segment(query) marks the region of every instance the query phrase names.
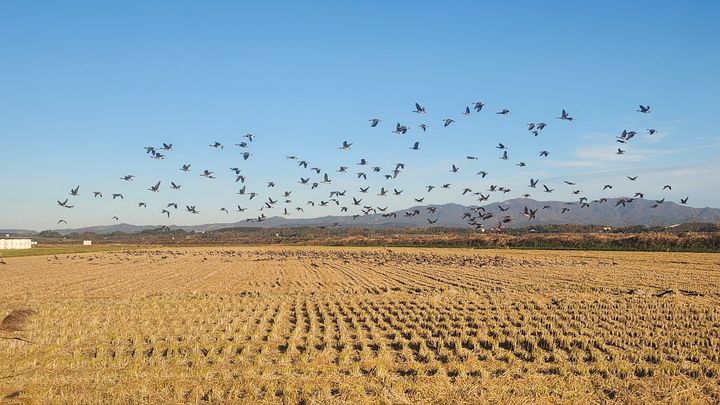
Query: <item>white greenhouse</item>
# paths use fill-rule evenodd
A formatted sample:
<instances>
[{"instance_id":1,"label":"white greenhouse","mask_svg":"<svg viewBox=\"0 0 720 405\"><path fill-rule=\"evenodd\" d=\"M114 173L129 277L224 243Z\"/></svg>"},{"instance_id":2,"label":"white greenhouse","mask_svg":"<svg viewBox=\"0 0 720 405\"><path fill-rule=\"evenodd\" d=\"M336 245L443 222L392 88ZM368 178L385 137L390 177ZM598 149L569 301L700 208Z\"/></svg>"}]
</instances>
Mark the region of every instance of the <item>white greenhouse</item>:
<instances>
[{"instance_id":1,"label":"white greenhouse","mask_svg":"<svg viewBox=\"0 0 720 405\"><path fill-rule=\"evenodd\" d=\"M30 249L34 243L29 239L0 239L0 249Z\"/></svg>"}]
</instances>

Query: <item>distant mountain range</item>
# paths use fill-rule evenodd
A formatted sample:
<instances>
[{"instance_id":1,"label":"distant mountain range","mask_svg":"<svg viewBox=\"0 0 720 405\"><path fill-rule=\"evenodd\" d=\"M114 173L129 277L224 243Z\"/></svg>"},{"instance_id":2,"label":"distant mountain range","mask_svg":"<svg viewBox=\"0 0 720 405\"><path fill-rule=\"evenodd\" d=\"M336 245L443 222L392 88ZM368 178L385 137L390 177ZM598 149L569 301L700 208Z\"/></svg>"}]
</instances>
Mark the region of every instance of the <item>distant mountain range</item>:
<instances>
[{"instance_id":1,"label":"distant mountain range","mask_svg":"<svg viewBox=\"0 0 720 405\"><path fill-rule=\"evenodd\" d=\"M668 226L681 223L720 223L720 209L712 208L695 208L681 205L671 202L665 202L652 209L655 200L636 199L625 206L616 206L617 198L608 199L605 203L591 203L589 207L581 208L580 203L555 201L537 201L532 199L518 198L501 202L484 205L485 212L492 212L496 216L484 222L487 228L494 227L502 216L509 215L514 219L506 227L525 227L535 225L568 224L593 225L601 225L614 227L640 225L651 226ZM198 232L211 231L225 228L252 227L272 228L277 227L329 226L337 223L342 226L396 228L423 227L431 226L436 227L459 228L469 227L463 218L463 214L470 211L471 207L451 203L435 206L436 213L427 212L429 205L411 207L405 210L396 211L397 217L384 217L380 214L364 215L354 219L353 216L329 216L305 219L270 217L261 222L248 222L220 223L186 226L169 225L172 230L179 229ZM56 229L60 234L79 233L90 233L105 234L114 232L135 233L145 230L158 228L162 225L133 225L119 224L72 229ZM538 209L535 221L529 221L522 213L525 207L531 210ZM5 233L18 234L33 234L38 232L23 230L0 230L0 236ZM404 213L418 210L421 214L407 217ZM430 224L427 219L437 220L436 224ZM562 213L562 208L569 208L569 212Z\"/></svg>"}]
</instances>

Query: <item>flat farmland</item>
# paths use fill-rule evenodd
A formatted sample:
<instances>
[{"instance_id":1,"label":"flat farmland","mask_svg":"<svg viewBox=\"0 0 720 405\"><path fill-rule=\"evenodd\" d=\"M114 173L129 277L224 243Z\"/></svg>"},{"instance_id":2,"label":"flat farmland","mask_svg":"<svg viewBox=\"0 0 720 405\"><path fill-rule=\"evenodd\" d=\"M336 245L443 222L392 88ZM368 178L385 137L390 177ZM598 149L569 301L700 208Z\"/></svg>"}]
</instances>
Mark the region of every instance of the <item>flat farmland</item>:
<instances>
[{"instance_id":1,"label":"flat farmland","mask_svg":"<svg viewBox=\"0 0 720 405\"><path fill-rule=\"evenodd\" d=\"M0 380L0 403L414 403L719 403L720 394L720 254L393 248L228 247L212 248L146 249L6 258L0 272Z\"/></svg>"}]
</instances>

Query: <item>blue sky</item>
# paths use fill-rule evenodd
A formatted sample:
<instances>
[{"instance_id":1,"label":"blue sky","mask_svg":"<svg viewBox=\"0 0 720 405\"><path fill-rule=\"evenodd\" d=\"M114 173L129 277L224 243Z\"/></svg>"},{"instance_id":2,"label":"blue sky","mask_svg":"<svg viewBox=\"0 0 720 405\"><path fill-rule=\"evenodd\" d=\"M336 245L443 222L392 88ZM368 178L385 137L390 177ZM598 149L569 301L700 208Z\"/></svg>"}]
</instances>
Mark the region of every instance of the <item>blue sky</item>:
<instances>
[{"instance_id":1,"label":"blue sky","mask_svg":"<svg viewBox=\"0 0 720 405\"><path fill-rule=\"evenodd\" d=\"M331 190L350 190L341 204L350 206L350 196L364 197L363 203L401 209L415 204L412 198L426 197L425 203L476 203L470 195L459 195L464 187L483 192L492 184L512 188L508 195L492 194L492 202L530 193L534 199L576 200L562 181L573 180L588 198L627 195L641 190L648 198L689 199L692 206L720 206L716 161L720 146L720 134L715 123L720 88L718 2L421 2L259 2L41 2L9 1L0 3L0 228L52 229L62 217L72 227L114 223L112 216L133 224L186 224L238 221L256 213L263 200L291 189L293 203L266 212L276 216L284 208L304 207L301 217L339 214L339 208L311 209L305 201L327 199ZM386 181L377 174L362 182L354 180L360 157L388 171L399 161L407 168L396 180ZM293 154L328 173L334 182L312 191L298 184L299 177L319 177L288 159ZM248 178L247 190L260 193L254 201L235 194L239 187L228 168L238 166ZM175 150L160 162L148 158L142 147L172 141ZM169 220L159 212L169 202L197 205L200 216L174 210ZM236 145L246 133L256 134L251 158L244 162ZM617 157L615 138L624 129L640 132ZM76 184L82 187L72 210L56 206ZM551 195L527 187L531 176L557 189ZM459 114L474 101L485 101L486 109L467 118ZM524 124L541 121L549 124L539 137L531 136ZM405 189L401 197L377 197L380 187ZM390 133L396 121L411 126L406 136ZM510 161L499 161L498 141L509 147ZM424 185L450 183L452 188L425 193ZM571 122L556 120L563 107L576 119ZM198 176L202 168L217 172L214 181ZM425 116L411 113L417 101L429 110ZM652 114L636 113L637 104L651 104ZM146 190L159 179L164 182L158 194ZM350 151L337 150L344 139L354 143ZM369 128L368 118L383 119L377 128ZM227 146L221 151L207 146L217 140ZM441 128L444 117L457 120L449 128ZM231 212L236 204L249 208L245 214ZM182 191L170 191L170 180L183 185ZM137 176L131 184L119 179L126 173ZM190 174L178 170L182 163L192 163ZM371 186L369 195L358 194L358 186ZM349 166L349 175L335 172L340 165ZM426 134L417 129L420 122L431 125ZM111 201L111 193L123 193L126 199ZM640 175L636 183L627 182L624 175ZM503 107L512 110L511 116L496 115ZM104 199L93 199L91 191L103 191ZM474 174L481 169L490 173L485 180ZM549 150L549 158L538 159L539 150ZM460 173L449 173L452 163L461 167ZM266 181L277 181L276 189L265 188ZM659 134L647 136L646 128L656 128ZM420 152L407 149L420 140ZM663 184L673 184L673 191L661 191ZM613 184L612 192L600 190L604 184ZM148 202L148 209L136 208L139 201Z\"/></svg>"}]
</instances>

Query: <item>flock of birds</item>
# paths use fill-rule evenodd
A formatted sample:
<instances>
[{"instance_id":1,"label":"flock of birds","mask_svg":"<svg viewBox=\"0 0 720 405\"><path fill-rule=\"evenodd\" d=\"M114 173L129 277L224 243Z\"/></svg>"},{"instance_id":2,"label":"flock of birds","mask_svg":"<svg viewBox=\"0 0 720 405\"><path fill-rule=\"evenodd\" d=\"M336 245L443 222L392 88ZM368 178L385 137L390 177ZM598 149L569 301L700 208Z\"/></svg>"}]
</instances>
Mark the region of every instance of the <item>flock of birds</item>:
<instances>
[{"instance_id":1,"label":"flock of birds","mask_svg":"<svg viewBox=\"0 0 720 405\"><path fill-rule=\"evenodd\" d=\"M240 167L230 167L239 190L235 193L249 204L260 202L257 211L251 216L246 218L246 222L262 222L270 217L265 213L278 212L288 217L293 212L304 212L303 206L293 202L291 190L274 193L278 182L266 181L267 194L248 190L246 184L247 178ZM369 184L359 184L355 192L344 190L330 190L327 198L320 198L306 201L305 206L339 208L340 215L351 215L354 220L363 215L379 214L386 218L399 216L412 217L424 214L418 209L390 213L387 206L363 204L364 197L371 193ZM524 208L517 216L507 212L509 208L498 205L499 212L493 212L480 206L472 206L463 216L468 225L478 228L498 229L515 220L524 217L529 221L537 219L539 210L550 209L549 205L534 209ZM333 184L333 180L326 170L311 165L307 160L291 155L286 159L295 161L302 172L297 184L319 194L321 188ZM392 182L402 174L406 167L406 163L398 162L386 171L381 167L372 165L364 157L354 164L359 168L355 173L355 181L368 180L369 175L381 176L381 180ZM511 193L510 187L492 184L486 190L478 191L467 187L460 190L460 196L472 195L479 203L489 200L492 193ZM570 193L578 199L562 208L561 214L569 213L572 205L578 205L582 209L594 204L608 203L608 197L590 201L579 188ZM169 218L184 207L186 213L198 215L200 211L196 205L167 202L164 206L155 208L163 215ZM156 160L164 160L173 150L173 143L163 143L161 147L149 146L143 147L147 156ZM240 159L247 160L255 155L250 151L256 136L248 132L235 146L240 150ZM628 144L639 132L631 130L624 130L615 140L619 145L615 154L624 155ZM57 201L57 206L72 210L76 205L71 201L80 195L80 185L69 190L69 197ZM389 185L377 190L376 197L403 196L404 189ZM556 190L547 184L541 184L540 179L530 178L528 188L541 190L545 193L552 193ZM527 130L535 137L540 136L548 124L544 122L527 123ZM461 114L467 116L484 111L485 103L480 101L465 107ZM427 224L432 225L438 221L438 207L426 206L425 211ZM644 198L644 192L636 192L633 197L623 197L615 200L615 206L626 206L639 198ZM497 143L499 159L506 161L510 159L508 148L502 143ZM391 132L400 135L407 134L411 128L398 121ZM150 184L146 191L159 194L164 184L161 180ZM436 188L451 189L451 182L438 185L427 185L424 190L429 194ZM556 119L571 122L576 119L564 108ZM199 175L211 180L216 178L216 172L204 168ZM337 148L342 151L349 151L354 143L345 140ZM372 117L369 121L371 129L379 127L384 120ZM414 113L423 116L428 110L416 102ZM220 151L225 149L223 143L214 141L207 146ZM650 106L640 105L636 112L648 115L651 111ZM351 167L343 165L334 172L347 176ZM186 173L193 171L192 164L186 163L180 166L179 170ZM182 185L170 180L169 189L177 191L182 190ZM135 175L129 174L120 177L120 181L135 182ZM407 148L413 151L420 151L420 141L415 141ZM232 210L241 213L248 211L249 207L239 204ZM454 124L455 119L446 118L441 121L444 128ZM510 109L504 108L495 113L501 116L511 115ZM428 123L422 123L417 126L424 133L431 127ZM538 158L547 158L551 154L546 149L538 153ZM458 173L460 169L455 163L447 170L451 173ZM93 198L104 198L103 191L92 191ZM136 207L147 210L149 204L140 200ZM483 180L489 175L487 171L481 170L476 173ZM125 198L122 193L111 193L112 200ZM665 198L655 201L652 207L657 207L666 202ZM575 182L565 179L564 184L568 186L577 186ZM426 197L420 196L413 199L417 203L422 203ZM657 133L657 129L649 128L646 133L653 135ZM636 176L627 176L627 181L634 182L638 180ZM526 167L526 162L520 161L514 164L519 167ZM606 183L601 190L611 190L613 186ZM229 214L230 210L220 206L219 211ZM469 160L478 160L478 156L465 156ZM680 204L687 204L688 196L680 200ZM672 190L672 185L665 185L662 190ZM113 221L119 221L119 216L112 216ZM522 197L529 198L530 194L525 192ZM64 218L56 223L68 223ZM338 222L331 226L340 226Z\"/></svg>"}]
</instances>

